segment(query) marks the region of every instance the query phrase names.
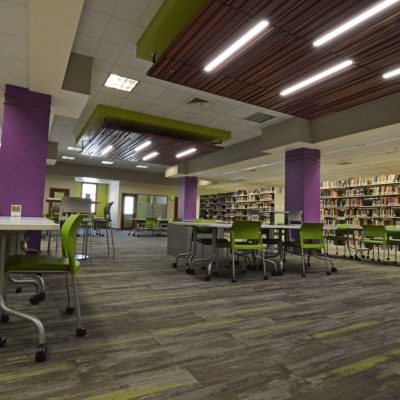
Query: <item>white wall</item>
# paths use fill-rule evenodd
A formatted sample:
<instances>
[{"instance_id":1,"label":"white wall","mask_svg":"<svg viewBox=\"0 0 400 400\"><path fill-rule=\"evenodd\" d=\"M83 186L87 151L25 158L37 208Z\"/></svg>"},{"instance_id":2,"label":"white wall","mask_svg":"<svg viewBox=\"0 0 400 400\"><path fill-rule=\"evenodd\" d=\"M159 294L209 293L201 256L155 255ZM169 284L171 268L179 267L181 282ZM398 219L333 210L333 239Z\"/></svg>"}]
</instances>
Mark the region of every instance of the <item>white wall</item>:
<instances>
[{"instance_id":1,"label":"white wall","mask_svg":"<svg viewBox=\"0 0 400 400\"><path fill-rule=\"evenodd\" d=\"M45 199L49 196L50 188L67 189L71 190L70 191L70 196L73 196L73 192L75 181L74 177L58 176L48 176L50 175L46 176L45 185L44 197ZM47 213L48 207L48 203L44 202L44 213Z\"/></svg>"}]
</instances>

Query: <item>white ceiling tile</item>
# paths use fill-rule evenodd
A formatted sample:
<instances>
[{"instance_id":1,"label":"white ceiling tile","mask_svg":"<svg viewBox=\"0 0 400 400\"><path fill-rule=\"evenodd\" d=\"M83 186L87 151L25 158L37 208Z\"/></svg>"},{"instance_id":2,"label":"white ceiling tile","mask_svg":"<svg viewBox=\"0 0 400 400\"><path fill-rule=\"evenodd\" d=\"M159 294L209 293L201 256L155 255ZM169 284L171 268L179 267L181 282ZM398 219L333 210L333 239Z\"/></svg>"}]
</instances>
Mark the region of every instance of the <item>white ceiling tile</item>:
<instances>
[{"instance_id":1,"label":"white ceiling tile","mask_svg":"<svg viewBox=\"0 0 400 400\"><path fill-rule=\"evenodd\" d=\"M114 17L111 17L108 25L103 37L103 39L107 40L110 42L115 43L121 45L125 45L128 41L130 37L133 30L133 25L127 22L121 20Z\"/></svg>"},{"instance_id":2,"label":"white ceiling tile","mask_svg":"<svg viewBox=\"0 0 400 400\"><path fill-rule=\"evenodd\" d=\"M140 38L143 34L146 29L146 27L141 25L134 25L132 30L131 35L128 41L128 45L132 46L136 46L137 43Z\"/></svg>"},{"instance_id":3,"label":"white ceiling tile","mask_svg":"<svg viewBox=\"0 0 400 400\"><path fill-rule=\"evenodd\" d=\"M144 26L148 26L148 25L152 20L161 6L163 2L163 0L151 0L147 8L143 14L139 22L140 25Z\"/></svg>"},{"instance_id":4,"label":"white ceiling tile","mask_svg":"<svg viewBox=\"0 0 400 400\"><path fill-rule=\"evenodd\" d=\"M110 73L112 69L114 64L111 62L100 60L96 58L94 58L93 61L93 69L105 71L105 72Z\"/></svg>"},{"instance_id":5,"label":"white ceiling tile","mask_svg":"<svg viewBox=\"0 0 400 400\"><path fill-rule=\"evenodd\" d=\"M95 69L92 71L92 75L91 82L92 80L92 85L101 84L99 85L103 86L109 75L109 73L105 71Z\"/></svg>"},{"instance_id":6,"label":"white ceiling tile","mask_svg":"<svg viewBox=\"0 0 400 400\"><path fill-rule=\"evenodd\" d=\"M171 108L163 107L151 104L145 109L145 113L147 114L160 116L164 117L168 117L171 111Z\"/></svg>"},{"instance_id":7,"label":"white ceiling tile","mask_svg":"<svg viewBox=\"0 0 400 400\"><path fill-rule=\"evenodd\" d=\"M181 121L184 121L190 119L194 114L184 111L177 109L173 109L169 114L169 118Z\"/></svg>"},{"instance_id":8,"label":"white ceiling tile","mask_svg":"<svg viewBox=\"0 0 400 400\"><path fill-rule=\"evenodd\" d=\"M108 24L110 17L106 15L84 7L80 20L78 28L78 32L85 34L98 38L102 37L106 28Z\"/></svg>"},{"instance_id":9,"label":"white ceiling tile","mask_svg":"<svg viewBox=\"0 0 400 400\"><path fill-rule=\"evenodd\" d=\"M111 72L118 75L132 79L140 81L145 75L145 72L122 66L121 65L115 64L112 68Z\"/></svg>"},{"instance_id":10,"label":"white ceiling tile","mask_svg":"<svg viewBox=\"0 0 400 400\"><path fill-rule=\"evenodd\" d=\"M112 15L114 10L117 3L117 0L85 0L85 7L107 15Z\"/></svg>"},{"instance_id":11,"label":"white ceiling tile","mask_svg":"<svg viewBox=\"0 0 400 400\"><path fill-rule=\"evenodd\" d=\"M121 105L124 100L123 98L116 96L113 95L100 93L101 94L98 94L96 98L97 104L102 104L117 107Z\"/></svg>"},{"instance_id":12,"label":"white ceiling tile","mask_svg":"<svg viewBox=\"0 0 400 400\"><path fill-rule=\"evenodd\" d=\"M23 7L25 7L26 9L27 5L27 0L6 0L7 2Z\"/></svg>"},{"instance_id":13,"label":"white ceiling tile","mask_svg":"<svg viewBox=\"0 0 400 400\"><path fill-rule=\"evenodd\" d=\"M115 96L125 99L128 97L130 92L107 87L105 86L104 86L100 89L99 93L101 94Z\"/></svg>"},{"instance_id":14,"label":"white ceiling tile","mask_svg":"<svg viewBox=\"0 0 400 400\"><path fill-rule=\"evenodd\" d=\"M147 95L147 96L158 97L167 89L165 88L160 86L149 84L145 82L141 81L143 82L139 82L139 84L134 88L135 93Z\"/></svg>"},{"instance_id":15,"label":"white ceiling tile","mask_svg":"<svg viewBox=\"0 0 400 400\"><path fill-rule=\"evenodd\" d=\"M101 60L110 62L114 63L118 58L122 51L123 47L113 43L103 40L102 40L99 45L96 52L96 58L100 59Z\"/></svg>"},{"instance_id":16,"label":"white ceiling tile","mask_svg":"<svg viewBox=\"0 0 400 400\"><path fill-rule=\"evenodd\" d=\"M146 72L151 66L151 62L139 59L136 58L136 48L129 47L125 47L116 61L116 64L127 67Z\"/></svg>"},{"instance_id":17,"label":"white ceiling tile","mask_svg":"<svg viewBox=\"0 0 400 400\"><path fill-rule=\"evenodd\" d=\"M24 61L4 57L0 55L0 74L3 76L16 78L21 79L27 79L27 63Z\"/></svg>"},{"instance_id":18,"label":"white ceiling tile","mask_svg":"<svg viewBox=\"0 0 400 400\"><path fill-rule=\"evenodd\" d=\"M160 95L158 100L162 101L175 103L178 104L187 103L191 98L191 96L186 92L181 91L170 88L168 88Z\"/></svg>"},{"instance_id":19,"label":"white ceiling tile","mask_svg":"<svg viewBox=\"0 0 400 400\"><path fill-rule=\"evenodd\" d=\"M73 47L73 51L76 53L84 55L90 57L94 57L96 53L96 51L100 42L100 40L101 39L90 36L83 34L77 33L74 43Z\"/></svg>"},{"instance_id":20,"label":"white ceiling tile","mask_svg":"<svg viewBox=\"0 0 400 400\"><path fill-rule=\"evenodd\" d=\"M134 89L129 95L127 99L128 102L132 102L132 104L138 103L144 103L148 105L154 102L154 97L152 97L140 94L136 94Z\"/></svg>"},{"instance_id":21,"label":"white ceiling tile","mask_svg":"<svg viewBox=\"0 0 400 400\"><path fill-rule=\"evenodd\" d=\"M23 61L27 61L27 40L16 36L10 35L4 33L0 33L0 53L3 57L7 57L17 59Z\"/></svg>"},{"instance_id":22,"label":"white ceiling tile","mask_svg":"<svg viewBox=\"0 0 400 400\"><path fill-rule=\"evenodd\" d=\"M129 22L138 23L144 14L150 3L148 0L142 1L144 0L118 0L115 10L113 15L118 18L123 19Z\"/></svg>"},{"instance_id":23,"label":"white ceiling tile","mask_svg":"<svg viewBox=\"0 0 400 400\"><path fill-rule=\"evenodd\" d=\"M150 104L139 100L135 100L127 98L123 102L120 106L121 107L124 109L130 110L138 112L144 112L145 110L149 105Z\"/></svg>"},{"instance_id":24,"label":"white ceiling tile","mask_svg":"<svg viewBox=\"0 0 400 400\"><path fill-rule=\"evenodd\" d=\"M25 38L27 37L27 11L26 7L22 7L12 3L4 1L0 1L0 32L6 33L20 37Z\"/></svg>"}]
</instances>

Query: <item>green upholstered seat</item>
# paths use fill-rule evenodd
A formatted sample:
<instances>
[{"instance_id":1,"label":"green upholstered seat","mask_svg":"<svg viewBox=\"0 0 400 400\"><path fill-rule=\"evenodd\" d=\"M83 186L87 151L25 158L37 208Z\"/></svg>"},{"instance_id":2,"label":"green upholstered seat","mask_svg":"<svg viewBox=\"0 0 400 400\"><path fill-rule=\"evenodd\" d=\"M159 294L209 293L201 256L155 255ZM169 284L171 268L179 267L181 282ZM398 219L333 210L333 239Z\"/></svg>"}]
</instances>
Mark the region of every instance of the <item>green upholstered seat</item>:
<instances>
[{"instance_id":1,"label":"green upholstered seat","mask_svg":"<svg viewBox=\"0 0 400 400\"><path fill-rule=\"evenodd\" d=\"M363 244L370 245L379 245L383 246L387 244L387 233L384 226L382 225L374 225L370 224L372 225L364 225L363 228L362 236L361 241Z\"/></svg>"},{"instance_id":2,"label":"green upholstered seat","mask_svg":"<svg viewBox=\"0 0 400 400\"><path fill-rule=\"evenodd\" d=\"M11 271L16 272L20 271L22 272L27 270L31 271L46 272L54 272L61 271L70 272L70 266L69 259L64 257L44 256L33 256L19 255L15 255L8 258L6 262L6 270L7 272ZM79 262L75 267L76 272L80 271L79 270Z\"/></svg>"},{"instance_id":3,"label":"green upholstered seat","mask_svg":"<svg viewBox=\"0 0 400 400\"><path fill-rule=\"evenodd\" d=\"M306 250L321 250L325 249L325 246L323 232L323 223L302 223L300 230L300 241L293 243L295 247Z\"/></svg>"}]
</instances>

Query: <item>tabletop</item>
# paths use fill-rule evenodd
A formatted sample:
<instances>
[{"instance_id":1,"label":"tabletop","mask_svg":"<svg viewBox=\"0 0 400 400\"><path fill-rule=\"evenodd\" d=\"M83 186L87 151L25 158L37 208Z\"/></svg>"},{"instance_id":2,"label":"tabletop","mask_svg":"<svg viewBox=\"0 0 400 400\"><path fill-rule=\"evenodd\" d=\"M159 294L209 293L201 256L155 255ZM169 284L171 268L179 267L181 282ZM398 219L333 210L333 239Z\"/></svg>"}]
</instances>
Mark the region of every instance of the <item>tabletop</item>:
<instances>
[{"instance_id":1,"label":"tabletop","mask_svg":"<svg viewBox=\"0 0 400 400\"><path fill-rule=\"evenodd\" d=\"M191 227L195 227L199 226L203 227L212 228L230 229L231 228L233 224L231 223L220 222L212 223L199 223L187 221L188 222L182 221L177 221L175 222L170 222L170 224L185 226ZM261 227L263 229L291 229L298 230L301 228L301 224L262 224Z\"/></svg>"},{"instance_id":2,"label":"tabletop","mask_svg":"<svg viewBox=\"0 0 400 400\"><path fill-rule=\"evenodd\" d=\"M59 230L59 225L50 220L46 218L38 217L8 217L2 216L0 219L0 231L22 231L47 230L45 231L54 230Z\"/></svg>"}]
</instances>

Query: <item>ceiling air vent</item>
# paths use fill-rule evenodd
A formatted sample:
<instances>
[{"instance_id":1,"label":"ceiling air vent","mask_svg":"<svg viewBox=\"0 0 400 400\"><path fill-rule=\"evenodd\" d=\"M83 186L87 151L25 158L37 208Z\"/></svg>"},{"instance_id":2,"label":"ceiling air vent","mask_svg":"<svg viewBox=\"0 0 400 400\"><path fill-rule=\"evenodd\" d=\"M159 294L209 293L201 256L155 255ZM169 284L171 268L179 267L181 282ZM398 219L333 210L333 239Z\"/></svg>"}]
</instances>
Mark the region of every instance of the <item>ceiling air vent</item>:
<instances>
[{"instance_id":1,"label":"ceiling air vent","mask_svg":"<svg viewBox=\"0 0 400 400\"><path fill-rule=\"evenodd\" d=\"M190 104L202 104L209 103L209 101L199 98L196 97L192 99L187 103Z\"/></svg>"},{"instance_id":2,"label":"ceiling air vent","mask_svg":"<svg viewBox=\"0 0 400 400\"><path fill-rule=\"evenodd\" d=\"M261 124L266 122L274 118L275 117L264 113L258 112L257 112L255 113L243 118L243 119Z\"/></svg>"}]
</instances>

